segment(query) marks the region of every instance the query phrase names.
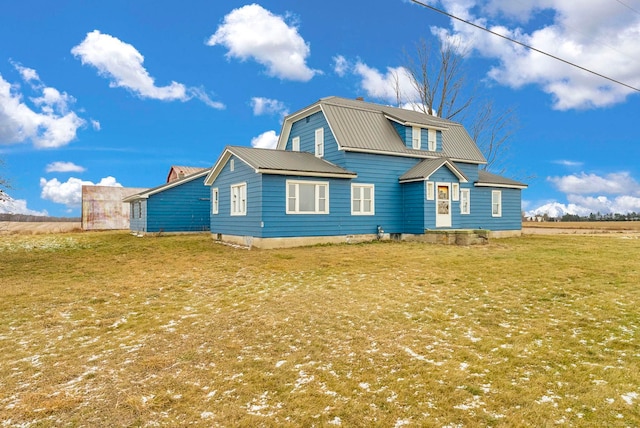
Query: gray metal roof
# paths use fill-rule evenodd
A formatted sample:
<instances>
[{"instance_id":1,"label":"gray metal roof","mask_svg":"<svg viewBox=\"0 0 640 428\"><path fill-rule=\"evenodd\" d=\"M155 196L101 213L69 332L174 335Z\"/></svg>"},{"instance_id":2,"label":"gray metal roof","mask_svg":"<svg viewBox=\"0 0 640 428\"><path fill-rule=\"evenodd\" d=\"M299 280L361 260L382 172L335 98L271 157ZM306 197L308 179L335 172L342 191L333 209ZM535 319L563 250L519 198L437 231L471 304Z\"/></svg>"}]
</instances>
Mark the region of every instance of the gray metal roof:
<instances>
[{"instance_id":1,"label":"gray metal roof","mask_svg":"<svg viewBox=\"0 0 640 428\"><path fill-rule=\"evenodd\" d=\"M445 165L462 181L464 182L468 181L467 177L451 162L447 159L425 159L413 167L399 178L399 182L404 182L428 179L432 174Z\"/></svg>"},{"instance_id":2,"label":"gray metal roof","mask_svg":"<svg viewBox=\"0 0 640 428\"><path fill-rule=\"evenodd\" d=\"M330 176L350 178L355 178L357 174L340 167L325 160L317 157L313 154L308 152L298 152L270 149L266 149L238 146L227 146L225 150L228 154L233 154L260 173L270 173L292 175L323 176ZM210 176L216 174L213 170ZM219 167L223 166L224 160ZM218 164L214 169L218 169ZM225 157L224 153L221 158Z\"/></svg>"},{"instance_id":3,"label":"gray metal roof","mask_svg":"<svg viewBox=\"0 0 640 428\"><path fill-rule=\"evenodd\" d=\"M476 163L486 163L486 160L474 142L461 124L415 111L375 104L357 100L353 100L337 97L328 97L318 101L336 138L338 143L342 149L381 152L408 156L423 157L447 157L455 160L468 161ZM434 127L442 130L442 152L430 152L422 150L416 150L408 148L399 137L392 124L390 119L406 125L419 125L427 128Z\"/></svg>"},{"instance_id":4,"label":"gray metal roof","mask_svg":"<svg viewBox=\"0 0 640 428\"><path fill-rule=\"evenodd\" d=\"M482 170L478 170L478 180L475 185L481 185L490 186L505 187L524 188L528 187L526 184L504 177Z\"/></svg>"}]
</instances>

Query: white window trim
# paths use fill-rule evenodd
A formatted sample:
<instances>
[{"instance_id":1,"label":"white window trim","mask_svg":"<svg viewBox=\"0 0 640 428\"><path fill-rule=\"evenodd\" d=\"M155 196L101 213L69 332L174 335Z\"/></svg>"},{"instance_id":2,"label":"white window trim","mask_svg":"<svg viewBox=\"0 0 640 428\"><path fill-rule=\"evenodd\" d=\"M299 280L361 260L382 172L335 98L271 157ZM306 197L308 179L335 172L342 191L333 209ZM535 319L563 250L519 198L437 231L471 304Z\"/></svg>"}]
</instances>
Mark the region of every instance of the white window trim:
<instances>
[{"instance_id":1,"label":"white window trim","mask_svg":"<svg viewBox=\"0 0 640 428\"><path fill-rule=\"evenodd\" d=\"M417 150L421 149L421 128L417 127L418 126L413 126L412 129L412 148Z\"/></svg>"},{"instance_id":2,"label":"white window trim","mask_svg":"<svg viewBox=\"0 0 640 428\"><path fill-rule=\"evenodd\" d=\"M459 194L460 190L459 185L458 183L452 183L451 191L452 193L452 197L451 195L452 201L459 201Z\"/></svg>"},{"instance_id":3,"label":"white window trim","mask_svg":"<svg viewBox=\"0 0 640 428\"><path fill-rule=\"evenodd\" d=\"M502 192L499 190L493 190L492 192L491 203L491 209L492 217L501 217L502 215ZM497 208L497 210L495 209L493 208Z\"/></svg>"},{"instance_id":4,"label":"white window trim","mask_svg":"<svg viewBox=\"0 0 640 428\"><path fill-rule=\"evenodd\" d=\"M299 214L303 215L308 214L329 214L329 182L315 181L291 180L286 180L285 187L286 185L286 199L285 204L286 214ZM299 208L299 184L313 185L315 186L314 191L314 199L315 211L300 211ZM319 201L320 199L318 189L319 186L325 186L325 211L319 211ZM290 192L290 185L294 185L296 186L295 203L295 210L290 210L289 206Z\"/></svg>"},{"instance_id":5,"label":"white window trim","mask_svg":"<svg viewBox=\"0 0 640 428\"><path fill-rule=\"evenodd\" d=\"M236 160L232 159L230 161L230 172L234 172L235 166L235 161Z\"/></svg>"},{"instance_id":6,"label":"white window trim","mask_svg":"<svg viewBox=\"0 0 640 428\"><path fill-rule=\"evenodd\" d=\"M460 213L464 215L466 215L470 214L470 189L466 188L468 189L460 189ZM466 211L464 208L464 203L465 197L467 202Z\"/></svg>"},{"instance_id":7,"label":"white window trim","mask_svg":"<svg viewBox=\"0 0 640 428\"><path fill-rule=\"evenodd\" d=\"M300 151L300 137L298 136L292 138L292 151L296 151L296 152Z\"/></svg>"},{"instance_id":8,"label":"white window trim","mask_svg":"<svg viewBox=\"0 0 640 428\"><path fill-rule=\"evenodd\" d=\"M321 158L324 156L324 128L319 128L315 130L315 156Z\"/></svg>"},{"instance_id":9,"label":"white window trim","mask_svg":"<svg viewBox=\"0 0 640 428\"><path fill-rule=\"evenodd\" d=\"M434 200L435 198L435 183L431 181L428 181L426 184L426 199L429 200Z\"/></svg>"},{"instance_id":10,"label":"white window trim","mask_svg":"<svg viewBox=\"0 0 640 428\"><path fill-rule=\"evenodd\" d=\"M436 151L437 145L437 134L436 130L432 129L428 129L428 150L431 151Z\"/></svg>"},{"instance_id":11,"label":"white window trim","mask_svg":"<svg viewBox=\"0 0 640 428\"><path fill-rule=\"evenodd\" d=\"M219 189L217 188L212 188L211 201L212 199L212 214L218 214L219 212Z\"/></svg>"},{"instance_id":12,"label":"white window trim","mask_svg":"<svg viewBox=\"0 0 640 428\"><path fill-rule=\"evenodd\" d=\"M375 188L374 184L370 184L352 183L351 188L351 215L375 215ZM371 189L371 211L364 211L364 194L363 189ZM360 206L360 211L354 211L354 190L357 188L361 189Z\"/></svg>"},{"instance_id":13,"label":"white window trim","mask_svg":"<svg viewBox=\"0 0 640 428\"><path fill-rule=\"evenodd\" d=\"M230 216L241 216L246 215L247 211L247 186L246 182L230 185ZM236 189L238 189L238 194L233 191Z\"/></svg>"}]
</instances>

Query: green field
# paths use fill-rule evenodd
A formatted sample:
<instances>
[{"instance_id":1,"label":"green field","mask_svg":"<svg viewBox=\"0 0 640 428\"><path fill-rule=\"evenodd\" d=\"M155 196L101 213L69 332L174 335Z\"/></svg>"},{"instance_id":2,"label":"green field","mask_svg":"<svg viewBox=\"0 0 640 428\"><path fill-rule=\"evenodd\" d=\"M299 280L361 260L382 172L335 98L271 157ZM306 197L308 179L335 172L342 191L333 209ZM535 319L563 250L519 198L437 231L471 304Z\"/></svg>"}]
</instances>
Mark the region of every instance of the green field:
<instances>
[{"instance_id":1,"label":"green field","mask_svg":"<svg viewBox=\"0 0 640 428\"><path fill-rule=\"evenodd\" d=\"M138 238L122 232L0 236L0 426L271 426L496 427L527 426L640 427L640 240L637 235L613 234L596 236L540 235L491 241L489 245L465 247L389 242L262 251L237 249L214 243L208 234Z\"/></svg>"}]
</instances>

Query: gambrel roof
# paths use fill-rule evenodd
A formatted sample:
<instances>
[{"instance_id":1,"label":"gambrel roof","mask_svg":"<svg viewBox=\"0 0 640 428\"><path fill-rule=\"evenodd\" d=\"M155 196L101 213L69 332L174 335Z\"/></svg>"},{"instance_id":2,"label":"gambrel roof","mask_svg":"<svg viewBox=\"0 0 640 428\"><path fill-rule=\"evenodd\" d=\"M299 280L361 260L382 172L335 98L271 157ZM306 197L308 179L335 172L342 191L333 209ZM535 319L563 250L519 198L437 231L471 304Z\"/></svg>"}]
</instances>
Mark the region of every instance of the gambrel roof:
<instances>
[{"instance_id":1,"label":"gambrel roof","mask_svg":"<svg viewBox=\"0 0 640 428\"><path fill-rule=\"evenodd\" d=\"M278 144L278 149L284 149L294 122L318 111L322 111L341 150L365 152L424 158L449 158L453 161L461 161L480 164L485 164L486 160L474 142L461 124L415 111L337 97L326 97L306 108L286 117ZM442 152L417 150L406 147L391 122L396 122L405 126L418 126L442 131Z\"/></svg>"},{"instance_id":2,"label":"gambrel roof","mask_svg":"<svg viewBox=\"0 0 640 428\"><path fill-rule=\"evenodd\" d=\"M256 173L268 174L289 175L318 177L356 178L357 174L347 170L307 152L299 152L238 146L227 146L205 180L205 184L211 185L229 159L233 155L255 170Z\"/></svg>"}]
</instances>

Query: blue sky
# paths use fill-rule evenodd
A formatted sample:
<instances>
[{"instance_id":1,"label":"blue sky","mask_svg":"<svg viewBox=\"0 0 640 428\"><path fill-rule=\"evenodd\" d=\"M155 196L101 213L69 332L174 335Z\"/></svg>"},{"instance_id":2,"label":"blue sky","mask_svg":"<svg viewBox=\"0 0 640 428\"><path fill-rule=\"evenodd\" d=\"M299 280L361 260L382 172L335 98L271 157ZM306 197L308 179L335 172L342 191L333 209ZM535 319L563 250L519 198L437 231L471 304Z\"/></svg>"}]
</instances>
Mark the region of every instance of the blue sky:
<instances>
[{"instance_id":1,"label":"blue sky","mask_svg":"<svg viewBox=\"0 0 640 428\"><path fill-rule=\"evenodd\" d=\"M0 212L36 213L57 216L79 216L81 184L121 185L127 187L153 187L164 183L171 165L212 167L225 145L272 146L279 135L283 117L331 94L394 105L393 75L402 76L406 52L412 53L421 38L436 44L441 38L454 37L469 51L464 65L469 81L499 109L515 108L518 125L511 137L504 175L530 184L523 194L523 210L541 213L640 212L640 93L513 44L405 0L389 0L304 2L284 0L251 3L236 1L110 1L106 2L25 0L5 3L0 18L0 160L0 175L11 179L10 201L0 202ZM632 86L640 88L640 0L593 0L577 6L573 0L447 0L428 3ZM409 85L400 78L404 101L414 98Z\"/></svg>"}]
</instances>

